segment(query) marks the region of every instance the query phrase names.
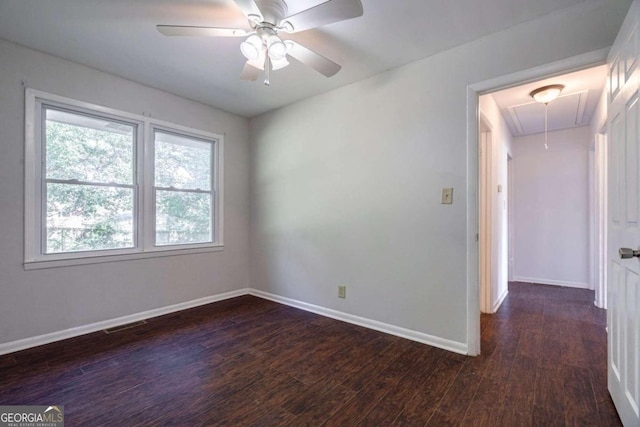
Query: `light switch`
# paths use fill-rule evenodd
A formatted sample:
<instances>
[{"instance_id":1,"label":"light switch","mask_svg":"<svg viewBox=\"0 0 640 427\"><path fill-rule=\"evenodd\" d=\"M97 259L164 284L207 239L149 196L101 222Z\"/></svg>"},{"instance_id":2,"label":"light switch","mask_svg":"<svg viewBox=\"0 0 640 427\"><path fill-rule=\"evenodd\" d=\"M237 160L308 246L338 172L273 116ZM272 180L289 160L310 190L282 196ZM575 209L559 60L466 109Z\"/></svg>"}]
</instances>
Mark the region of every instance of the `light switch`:
<instances>
[{"instance_id":1,"label":"light switch","mask_svg":"<svg viewBox=\"0 0 640 427\"><path fill-rule=\"evenodd\" d=\"M442 199L441 204L452 204L453 202L453 188L443 188L442 191Z\"/></svg>"}]
</instances>

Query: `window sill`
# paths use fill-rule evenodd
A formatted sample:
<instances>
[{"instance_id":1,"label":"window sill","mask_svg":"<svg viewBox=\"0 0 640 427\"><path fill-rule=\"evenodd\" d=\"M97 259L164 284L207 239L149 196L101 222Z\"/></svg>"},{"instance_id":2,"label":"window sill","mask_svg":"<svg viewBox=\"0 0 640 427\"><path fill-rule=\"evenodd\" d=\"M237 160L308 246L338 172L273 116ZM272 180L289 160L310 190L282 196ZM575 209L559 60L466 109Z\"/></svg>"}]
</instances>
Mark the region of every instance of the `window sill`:
<instances>
[{"instance_id":1,"label":"window sill","mask_svg":"<svg viewBox=\"0 0 640 427\"><path fill-rule=\"evenodd\" d=\"M75 258L42 260L32 260L24 262L24 270L32 270L72 266L134 260L195 254L222 251L224 248L223 244L218 246L212 246L193 248L182 248L162 250L157 250L145 252L139 252L123 254L88 256Z\"/></svg>"}]
</instances>

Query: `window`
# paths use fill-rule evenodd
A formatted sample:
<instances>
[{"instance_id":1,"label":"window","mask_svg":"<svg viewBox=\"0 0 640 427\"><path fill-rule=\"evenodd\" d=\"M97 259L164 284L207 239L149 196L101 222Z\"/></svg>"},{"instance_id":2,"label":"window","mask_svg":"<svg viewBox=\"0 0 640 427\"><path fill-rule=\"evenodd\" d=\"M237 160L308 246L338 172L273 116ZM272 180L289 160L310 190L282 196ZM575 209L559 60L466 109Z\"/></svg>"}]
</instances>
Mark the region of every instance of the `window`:
<instances>
[{"instance_id":1,"label":"window","mask_svg":"<svg viewBox=\"0 0 640 427\"><path fill-rule=\"evenodd\" d=\"M44 167L42 203L44 208L42 222L46 231L43 236L43 253L50 254L135 247L134 223L136 193L134 159L137 124L122 123L42 105Z\"/></svg>"},{"instance_id":2,"label":"window","mask_svg":"<svg viewBox=\"0 0 640 427\"><path fill-rule=\"evenodd\" d=\"M222 249L221 194L219 190L221 174L222 137L172 124L27 89L26 96L25 229L25 268L34 268L214 250Z\"/></svg>"},{"instance_id":3,"label":"window","mask_svg":"<svg viewBox=\"0 0 640 427\"><path fill-rule=\"evenodd\" d=\"M210 242L212 238L212 203L213 197L211 181L211 144L206 141L158 130L155 130L155 174L154 185L155 207L155 240L157 245L165 245Z\"/></svg>"}]
</instances>

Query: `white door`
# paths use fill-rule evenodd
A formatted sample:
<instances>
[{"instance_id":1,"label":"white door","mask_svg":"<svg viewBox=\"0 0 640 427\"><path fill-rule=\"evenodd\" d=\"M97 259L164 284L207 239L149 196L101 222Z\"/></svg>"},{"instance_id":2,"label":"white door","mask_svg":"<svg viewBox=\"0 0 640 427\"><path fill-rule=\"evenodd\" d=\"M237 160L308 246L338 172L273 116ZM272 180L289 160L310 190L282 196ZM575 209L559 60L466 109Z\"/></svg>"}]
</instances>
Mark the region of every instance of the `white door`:
<instances>
[{"instance_id":1,"label":"white door","mask_svg":"<svg viewBox=\"0 0 640 427\"><path fill-rule=\"evenodd\" d=\"M608 162L609 180L608 263L610 267L608 271L608 384L611 395L624 426L640 426L640 258L621 259L618 249L623 247L637 249L640 245L640 177L639 173L640 137L640 106L639 91L640 87L639 44L638 24L640 20L640 0L634 1L611 51L608 62L610 67L609 84L609 145L610 149Z\"/></svg>"}]
</instances>

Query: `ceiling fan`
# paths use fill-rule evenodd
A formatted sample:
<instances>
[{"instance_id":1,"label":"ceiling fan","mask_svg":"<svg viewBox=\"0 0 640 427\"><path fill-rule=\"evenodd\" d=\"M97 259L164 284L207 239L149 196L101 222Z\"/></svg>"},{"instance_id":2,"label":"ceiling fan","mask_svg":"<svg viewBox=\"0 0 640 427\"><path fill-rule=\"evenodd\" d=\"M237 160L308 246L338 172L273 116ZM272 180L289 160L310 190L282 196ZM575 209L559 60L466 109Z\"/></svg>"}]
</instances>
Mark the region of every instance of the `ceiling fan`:
<instances>
[{"instance_id":1,"label":"ceiling fan","mask_svg":"<svg viewBox=\"0 0 640 427\"><path fill-rule=\"evenodd\" d=\"M270 85L270 72L289 66L288 57L292 57L328 77L335 75L341 68L341 66L316 52L290 39L286 35L361 16L363 12L361 0L329 0L289 16L288 7L284 0L233 0L248 18L248 28L229 28L189 26L157 25L158 32L168 36L247 37L240 45L240 50L247 60L241 75L242 80L255 81L263 70L265 74L265 84Z\"/></svg>"}]
</instances>

